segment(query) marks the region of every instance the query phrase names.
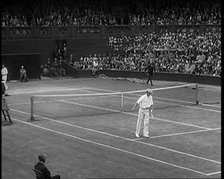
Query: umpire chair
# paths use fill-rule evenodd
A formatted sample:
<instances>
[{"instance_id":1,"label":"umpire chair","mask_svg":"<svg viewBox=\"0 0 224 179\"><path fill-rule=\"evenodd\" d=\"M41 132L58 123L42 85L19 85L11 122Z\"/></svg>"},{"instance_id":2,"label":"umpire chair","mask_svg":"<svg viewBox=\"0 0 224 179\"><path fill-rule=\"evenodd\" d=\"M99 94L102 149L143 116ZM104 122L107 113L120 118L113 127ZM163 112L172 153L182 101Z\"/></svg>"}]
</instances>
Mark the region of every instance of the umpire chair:
<instances>
[{"instance_id":1,"label":"umpire chair","mask_svg":"<svg viewBox=\"0 0 224 179\"><path fill-rule=\"evenodd\" d=\"M36 176L36 179L44 179L44 176L42 172L34 168L31 169L34 171L34 172Z\"/></svg>"}]
</instances>

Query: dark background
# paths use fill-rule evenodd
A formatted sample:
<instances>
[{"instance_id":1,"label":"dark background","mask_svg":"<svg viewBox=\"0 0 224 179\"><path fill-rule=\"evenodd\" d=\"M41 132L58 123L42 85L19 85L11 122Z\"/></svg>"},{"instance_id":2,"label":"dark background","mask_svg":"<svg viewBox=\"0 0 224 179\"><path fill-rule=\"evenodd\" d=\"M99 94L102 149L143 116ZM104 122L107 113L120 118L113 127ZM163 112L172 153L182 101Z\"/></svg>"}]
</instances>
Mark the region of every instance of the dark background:
<instances>
[{"instance_id":1,"label":"dark background","mask_svg":"<svg viewBox=\"0 0 224 179\"><path fill-rule=\"evenodd\" d=\"M19 80L20 76L20 74L19 72L22 65L23 65L27 72L27 74L28 78L33 79L39 78L40 80L40 60L41 54L37 54L39 53L35 54L7 54L1 55L2 60L2 64L3 64L7 67L8 71L8 81L13 80Z\"/></svg>"}]
</instances>

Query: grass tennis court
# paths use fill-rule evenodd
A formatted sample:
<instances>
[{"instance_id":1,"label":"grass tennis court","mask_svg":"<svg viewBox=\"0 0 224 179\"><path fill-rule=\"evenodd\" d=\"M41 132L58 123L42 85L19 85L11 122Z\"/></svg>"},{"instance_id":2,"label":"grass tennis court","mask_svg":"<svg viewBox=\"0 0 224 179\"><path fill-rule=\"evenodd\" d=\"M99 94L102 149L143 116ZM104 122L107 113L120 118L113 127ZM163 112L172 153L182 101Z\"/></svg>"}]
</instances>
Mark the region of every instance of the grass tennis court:
<instances>
[{"instance_id":1,"label":"grass tennis court","mask_svg":"<svg viewBox=\"0 0 224 179\"><path fill-rule=\"evenodd\" d=\"M14 125L2 125L2 179L28 179L35 178L35 174L31 169L37 161L37 154L46 152L47 156L46 165L53 174L60 174L62 179L85 178L221 178L221 87L199 85L199 100L202 104L198 105L194 104L195 94L195 89L189 87L181 89L162 90L153 92L155 107L154 114L155 120L150 121L151 136L149 139L143 138L135 138L134 134L137 117L137 110L133 111L129 110L138 98L138 94L127 96L124 101L125 110L120 111L120 97L116 95L110 96L88 96L88 94L121 92L141 90L151 87L144 84L120 80L115 80L103 78L86 78L82 79L62 79L58 80L46 79L24 83L12 82L8 83L10 96L6 98L10 109L10 114ZM34 101L34 116L39 121L29 122L30 116L30 97L34 95L68 95L67 98L61 98L51 101L47 99ZM184 83L156 81L152 89L181 85ZM68 96L72 95L85 94L89 97L82 98Z\"/></svg>"}]
</instances>

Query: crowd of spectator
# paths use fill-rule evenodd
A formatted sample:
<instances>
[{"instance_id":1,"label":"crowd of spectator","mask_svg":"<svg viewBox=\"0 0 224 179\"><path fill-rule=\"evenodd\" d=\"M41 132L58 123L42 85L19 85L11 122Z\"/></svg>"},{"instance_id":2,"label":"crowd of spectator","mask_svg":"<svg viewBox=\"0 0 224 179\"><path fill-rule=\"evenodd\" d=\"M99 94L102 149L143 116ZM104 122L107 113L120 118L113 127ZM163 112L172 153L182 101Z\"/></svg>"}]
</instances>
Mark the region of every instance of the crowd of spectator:
<instances>
[{"instance_id":1,"label":"crowd of spectator","mask_svg":"<svg viewBox=\"0 0 224 179\"><path fill-rule=\"evenodd\" d=\"M134 8L129 8L125 15L119 15L115 14L113 9L104 8L97 4L92 3L81 6L76 4L75 1L71 4L61 3L57 3L49 0L44 3L38 1L38 3L33 2L32 6L27 7L22 7L8 10L8 8L3 8L2 15L2 27L7 26L72 26L95 25L120 25L124 24L129 25L150 25L154 24L159 25L168 25L172 24L179 25L204 24L221 24L221 4L220 0L209 1L207 0L200 1L188 0L186 2L182 0L177 1L167 0L157 6L152 3L147 3L147 5L140 3ZM26 8L26 10L20 10Z\"/></svg>"},{"instance_id":2,"label":"crowd of spectator","mask_svg":"<svg viewBox=\"0 0 224 179\"><path fill-rule=\"evenodd\" d=\"M158 72L181 72L185 73L209 75L220 76L221 72L221 32L206 32L202 33L187 31L185 32L178 32L174 33L170 32L158 33L142 34L125 36L115 37L109 37L109 45L116 50L123 50L128 57L136 59L138 61L144 57L152 59L155 66L155 70ZM153 57L150 57L150 52Z\"/></svg>"},{"instance_id":3,"label":"crowd of spectator","mask_svg":"<svg viewBox=\"0 0 224 179\"><path fill-rule=\"evenodd\" d=\"M116 25L117 23L115 17L112 13L104 12L101 8L96 6L93 3L92 6L87 5L83 6L78 6L74 3L70 5L54 3L54 1L50 1L47 3L42 3L34 4L32 7L31 13L22 13L21 11L17 12L8 12L6 11L2 12L2 26L70 26L93 25ZM51 2L51 4L48 3Z\"/></svg>"},{"instance_id":4,"label":"crowd of spectator","mask_svg":"<svg viewBox=\"0 0 224 179\"><path fill-rule=\"evenodd\" d=\"M67 57L67 45L66 41L61 41L60 43L56 44L55 48L54 48L52 56L52 61L49 57L46 64L41 66L42 75L45 76L58 77L62 77L66 75L66 72L62 65L63 61L66 61Z\"/></svg>"},{"instance_id":5,"label":"crowd of spectator","mask_svg":"<svg viewBox=\"0 0 224 179\"><path fill-rule=\"evenodd\" d=\"M147 34L141 34L125 36L123 35L119 37L109 37L108 45L115 50L123 51L123 54L113 54L104 56L99 54L84 56L77 60L71 58L68 63L78 69L93 69L95 64L97 64L98 69L105 70L116 70L139 71L144 71L146 63L150 60L154 67L156 72L186 73L191 74L204 75L221 76L221 32L207 32L199 34L190 31L186 32L173 33L169 32L160 34L155 33Z\"/></svg>"},{"instance_id":6,"label":"crowd of spectator","mask_svg":"<svg viewBox=\"0 0 224 179\"><path fill-rule=\"evenodd\" d=\"M149 59L154 66L156 72L162 72L185 73L203 75L221 76L221 33L212 31L200 33L195 31L167 32L160 33L156 32L152 33L131 35L113 36L109 37L108 41L108 45L116 51L120 51L121 53L112 54L107 56L98 54L90 55L85 55L75 60L72 55L67 58L67 46L65 42L62 46L56 46L51 63L52 69L58 69L64 59L71 65L78 69L89 69L130 70L143 71L146 63ZM91 1L81 1L85 4L77 4L76 1L40 1L36 2L31 0L27 7L22 5L12 8L5 5L2 12L2 27L9 26L17 26L21 27L30 26L62 26L109 25L176 25L221 24L221 0L216 0L212 1L206 0L194 1L196 0L164 0L152 1L148 0L137 1L138 3L133 6L124 6L128 9L123 13L127 15L120 16L114 12L113 3L108 0L111 4L111 8L106 8L97 4L91 3Z\"/></svg>"},{"instance_id":7,"label":"crowd of spectator","mask_svg":"<svg viewBox=\"0 0 224 179\"><path fill-rule=\"evenodd\" d=\"M221 15L220 2L218 1L186 1L184 2L180 0L181 1L173 1L166 3L165 2L165 7L163 6L159 8L151 6L140 6L134 13L130 13L129 16L130 24L133 25L150 25L154 24L159 25L168 25L172 24L176 25L209 24L221 24Z\"/></svg>"},{"instance_id":8,"label":"crowd of spectator","mask_svg":"<svg viewBox=\"0 0 224 179\"><path fill-rule=\"evenodd\" d=\"M134 71L132 70L141 71L144 67L145 63L145 59L138 59L130 58L124 55L118 54L112 54L105 56L104 56L100 54L93 54L95 55L82 56L78 59L74 60L74 62L69 64L75 66L73 67L79 70L93 70L95 67L95 69L104 70L119 70Z\"/></svg>"}]
</instances>

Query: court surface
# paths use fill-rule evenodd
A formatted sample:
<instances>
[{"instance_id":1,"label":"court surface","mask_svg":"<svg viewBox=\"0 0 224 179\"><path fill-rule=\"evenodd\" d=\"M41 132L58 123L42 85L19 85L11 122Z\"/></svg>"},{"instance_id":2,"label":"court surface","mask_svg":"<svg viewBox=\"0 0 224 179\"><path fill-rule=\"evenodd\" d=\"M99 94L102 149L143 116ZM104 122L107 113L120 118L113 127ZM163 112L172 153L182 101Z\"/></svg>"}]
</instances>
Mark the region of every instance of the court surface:
<instances>
[{"instance_id":1,"label":"court surface","mask_svg":"<svg viewBox=\"0 0 224 179\"><path fill-rule=\"evenodd\" d=\"M135 138L134 134L137 117L137 110L132 111L100 113L101 107L97 107L101 99L95 98L95 102L78 108L73 100L66 99L51 103L45 102L40 103L39 109L35 114L38 121L28 122L30 115L30 96L41 94L59 95L64 94L83 94L106 93L130 91L146 89L151 86L144 84L121 80L115 80L104 78L82 78L78 79L47 79L32 81L27 83L13 82L8 83L10 96L6 97L10 110L10 114L14 125L2 125L2 179L27 179L36 178L31 168L36 164L38 153L45 153L47 157L46 165L53 175L60 174L62 179L101 178L221 178L221 87L199 85L199 97L200 105L193 104L190 96L186 91L179 92L174 90L169 93L162 91L154 94L154 104L160 106L154 110L154 120L150 120L150 138ZM153 89L184 84L177 82L154 81ZM179 95L185 102L168 101ZM105 100L104 108L113 103L114 97L109 100ZM130 104L134 105L139 96L132 96ZM89 106L93 106L92 111L85 111ZM188 99L192 102L187 103Z\"/></svg>"}]
</instances>

